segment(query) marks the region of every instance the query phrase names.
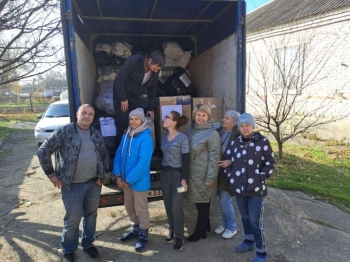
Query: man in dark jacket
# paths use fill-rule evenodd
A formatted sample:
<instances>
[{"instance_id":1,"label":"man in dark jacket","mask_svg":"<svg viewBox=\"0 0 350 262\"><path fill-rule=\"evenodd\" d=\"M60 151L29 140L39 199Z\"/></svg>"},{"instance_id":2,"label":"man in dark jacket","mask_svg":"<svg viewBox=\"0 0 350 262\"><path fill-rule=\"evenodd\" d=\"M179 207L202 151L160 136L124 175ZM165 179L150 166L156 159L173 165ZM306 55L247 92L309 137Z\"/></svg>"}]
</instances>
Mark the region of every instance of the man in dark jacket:
<instances>
[{"instance_id":1,"label":"man in dark jacket","mask_svg":"<svg viewBox=\"0 0 350 262\"><path fill-rule=\"evenodd\" d=\"M64 261L74 261L74 252L78 248L79 232L79 224L83 217L82 242L83 249L90 257L94 258L98 256L98 250L93 245L96 226L97 213L102 185L106 173L109 167L109 154L104 142L102 135L96 130L90 126L93 120L95 111L91 105L85 104L78 109L77 115L77 122L68 124L57 130L42 144L37 153L42 168L54 186L60 188L66 213L64 219L64 224L62 234L62 246L64 254ZM56 168L53 167L51 157L54 152L55 156Z\"/></svg>"},{"instance_id":2,"label":"man in dark jacket","mask_svg":"<svg viewBox=\"0 0 350 262\"><path fill-rule=\"evenodd\" d=\"M145 56L141 55L134 55L128 58L124 63L115 79L113 89L113 100L117 130L117 145L119 144L125 129L128 127L129 119L129 113L136 108L143 108L147 115L154 121L154 111L156 100L157 84L159 75L159 71L165 63L165 57L163 53L159 51L155 51L148 55Z\"/></svg>"}]
</instances>

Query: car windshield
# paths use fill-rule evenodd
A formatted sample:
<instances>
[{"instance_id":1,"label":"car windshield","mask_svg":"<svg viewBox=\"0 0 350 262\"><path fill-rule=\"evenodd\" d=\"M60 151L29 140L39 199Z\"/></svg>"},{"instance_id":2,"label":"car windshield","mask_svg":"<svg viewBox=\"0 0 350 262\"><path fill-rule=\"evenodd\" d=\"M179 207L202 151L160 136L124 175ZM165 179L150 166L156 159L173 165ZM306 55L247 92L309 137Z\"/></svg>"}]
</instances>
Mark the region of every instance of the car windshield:
<instances>
[{"instance_id":1,"label":"car windshield","mask_svg":"<svg viewBox=\"0 0 350 262\"><path fill-rule=\"evenodd\" d=\"M52 118L59 117L69 117L69 108L68 104L57 104L55 105L50 105L46 111L44 115L44 117L48 117Z\"/></svg>"}]
</instances>

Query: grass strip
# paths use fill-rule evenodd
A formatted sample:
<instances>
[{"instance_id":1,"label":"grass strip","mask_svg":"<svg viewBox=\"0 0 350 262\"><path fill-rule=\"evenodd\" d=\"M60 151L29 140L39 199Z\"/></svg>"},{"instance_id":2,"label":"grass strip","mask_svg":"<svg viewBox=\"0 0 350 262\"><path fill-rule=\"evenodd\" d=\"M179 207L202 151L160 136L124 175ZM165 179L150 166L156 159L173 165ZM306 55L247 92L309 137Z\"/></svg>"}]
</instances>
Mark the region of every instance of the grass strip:
<instances>
[{"instance_id":1,"label":"grass strip","mask_svg":"<svg viewBox=\"0 0 350 262\"><path fill-rule=\"evenodd\" d=\"M280 189L297 190L301 191L312 196L316 199L324 201L337 206L346 212L350 212L350 146L329 146L325 145L315 146L304 146L285 143L284 148L284 158L281 160L277 160L275 171L268 182L269 186L275 187ZM276 149L277 145L272 142L272 146Z\"/></svg>"}]
</instances>

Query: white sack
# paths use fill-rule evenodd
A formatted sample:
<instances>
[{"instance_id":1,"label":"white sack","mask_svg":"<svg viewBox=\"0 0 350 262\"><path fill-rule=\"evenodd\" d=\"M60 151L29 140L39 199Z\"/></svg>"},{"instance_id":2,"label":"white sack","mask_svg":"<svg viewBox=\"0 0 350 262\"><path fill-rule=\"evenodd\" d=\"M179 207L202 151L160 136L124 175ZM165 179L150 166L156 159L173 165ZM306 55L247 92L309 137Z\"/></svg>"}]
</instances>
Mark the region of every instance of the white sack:
<instances>
[{"instance_id":1,"label":"white sack","mask_svg":"<svg viewBox=\"0 0 350 262\"><path fill-rule=\"evenodd\" d=\"M179 57L179 59L172 59L168 57L165 57L165 66L172 66L176 67L177 66L181 67L185 69L188 65L189 62L191 58L191 52L193 51L185 51L182 56Z\"/></svg>"},{"instance_id":2,"label":"white sack","mask_svg":"<svg viewBox=\"0 0 350 262\"><path fill-rule=\"evenodd\" d=\"M108 54L110 54L112 49L112 48L109 44L105 43L98 43L95 47L95 52L104 51Z\"/></svg>"},{"instance_id":3,"label":"white sack","mask_svg":"<svg viewBox=\"0 0 350 262\"><path fill-rule=\"evenodd\" d=\"M132 55L131 50L131 45L125 42L115 42L111 44L112 48L112 53L117 56L119 57L126 58L130 57Z\"/></svg>"},{"instance_id":4,"label":"white sack","mask_svg":"<svg viewBox=\"0 0 350 262\"><path fill-rule=\"evenodd\" d=\"M163 50L166 57L173 59L179 59L184 53L182 49L177 42L173 41L163 42Z\"/></svg>"}]
</instances>

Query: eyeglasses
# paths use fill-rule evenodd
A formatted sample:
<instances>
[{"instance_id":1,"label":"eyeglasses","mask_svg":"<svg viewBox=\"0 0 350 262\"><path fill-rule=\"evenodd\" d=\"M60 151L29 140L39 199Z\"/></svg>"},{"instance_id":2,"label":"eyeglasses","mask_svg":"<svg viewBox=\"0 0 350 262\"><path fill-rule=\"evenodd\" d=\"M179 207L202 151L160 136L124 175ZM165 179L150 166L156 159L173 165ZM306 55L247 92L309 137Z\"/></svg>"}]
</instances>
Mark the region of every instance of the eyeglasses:
<instances>
[{"instance_id":1,"label":"eyeglasses","mask_svg":"<svg viewBox=\"0 0 350 262\"><path fill-rule=\"evenodd\" d=\"M174 121L174 119L168 116L166 116L164 117L170 119Z\"/></svg>"}]
</instances>

